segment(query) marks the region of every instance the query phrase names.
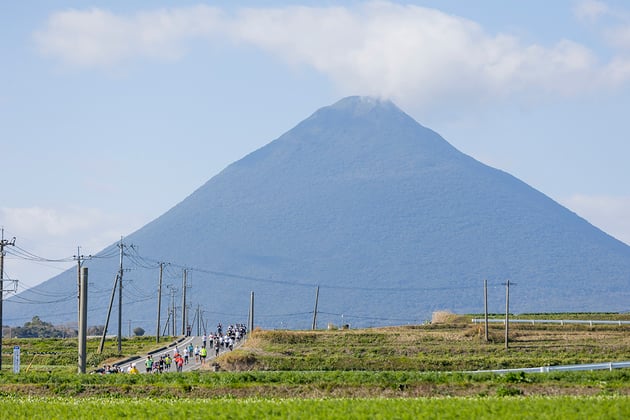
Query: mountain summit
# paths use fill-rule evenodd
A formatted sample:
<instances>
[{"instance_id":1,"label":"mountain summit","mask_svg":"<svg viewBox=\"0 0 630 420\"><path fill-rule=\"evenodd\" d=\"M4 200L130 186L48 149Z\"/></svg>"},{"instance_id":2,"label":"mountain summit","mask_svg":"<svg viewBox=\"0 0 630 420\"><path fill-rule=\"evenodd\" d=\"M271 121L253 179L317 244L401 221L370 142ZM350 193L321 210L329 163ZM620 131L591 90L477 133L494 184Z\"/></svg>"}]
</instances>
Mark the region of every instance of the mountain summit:
<instances>
[{"instance_id":1,"label":"mountain summit","mask_svg":"<svg viewBox=\"0 0 630 420\"><path fill-rule=\"evenodd\" d=\"M255 324L267 328L310 328L317 285L319 289L318 325L347 323L356 326L415 323L429 319L432 311L444 309L470 313L483 311L483 280L488 279L490 312L504 312L504 281L509 280L517 285L511 293L511 308L514 312L617 311L629 309L630 248L509 174L487 166L458 151L435 132L420 125L388 100L351 96L319 110L279 138L227 167L174 208L124 239L135 247L126 251L126 267L133 269L125 277L123 318L154 332L157 301L157 260L170 262L166 281L181 292L181 269L187 267L190 286L188 303L201 306L212 331L214 322L246 322L250 291L256 292ZM43 304L35 308L22 302L40 300L44 294L76 291L76 272L71 270L11 299L5 307L5 322L16 325L35 315L54 322L77 319L67 302ZM104 323L107 296L118 266L117 258L89 260L90 280L100 292L90 293L89 325ZM164 295L162 320L166 320L169 301L180 305L180 298ZM102 253L112 254L115 244Z\"/></svg>"}]
</instances>

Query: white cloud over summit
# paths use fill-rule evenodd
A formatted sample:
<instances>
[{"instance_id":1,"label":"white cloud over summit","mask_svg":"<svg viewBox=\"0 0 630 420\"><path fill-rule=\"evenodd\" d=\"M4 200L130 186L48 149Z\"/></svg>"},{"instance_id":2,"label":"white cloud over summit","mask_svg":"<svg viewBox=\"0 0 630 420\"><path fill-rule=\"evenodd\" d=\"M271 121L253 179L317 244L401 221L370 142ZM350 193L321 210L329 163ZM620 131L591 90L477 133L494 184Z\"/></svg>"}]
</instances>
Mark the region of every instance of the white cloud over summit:
<instances>
[{"instance_id":1,"label":"white cloud over summit","mask_svg":"<svg viewBox=\"0 0 630 420\"><path fill-rule=\"evenodd\" d=\"M595 89L610 88L630 81L630 59L618 55L605 64L586 46L561 38L551 45L527 44L513 34L489 34L479 23L433 9L377 1L346 7L318 7L290 6L279 8L246 8L230 13L222 9L203 5L141 12L131 15L119 15L100 9L62 11L50 16L44 28L34 35L40 52L68 65L83 68L112 68L139 59L175 60L187 53L191 41L200 39L211 43L219 39L255 46L293 65L310 66L333 80L341 91L390 97L405 105L438 97L445 101L481 102L523 95L534 98L538 95L572 95ZM583 17L596 16L607 11L599 1L584 2L576 13Z\"/></svg>"}]
</instances>

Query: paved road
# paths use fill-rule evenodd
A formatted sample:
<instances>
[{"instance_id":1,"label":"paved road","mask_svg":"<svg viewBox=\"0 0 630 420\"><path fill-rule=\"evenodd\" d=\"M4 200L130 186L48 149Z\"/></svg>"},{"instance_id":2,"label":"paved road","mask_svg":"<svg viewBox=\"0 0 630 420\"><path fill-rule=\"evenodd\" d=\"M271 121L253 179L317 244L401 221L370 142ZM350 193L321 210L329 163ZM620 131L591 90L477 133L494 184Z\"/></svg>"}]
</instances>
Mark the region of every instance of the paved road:
<instances>
[{"instance_id":1,"label":"paved road","mask_svg":"<svg viewBox=\"0 0 630 420\"><path fill-rule=\"evenodd\" d=\"M185 337L180 341L170 342L164 345L164 348L157 351L150 352L151 356L159 359L160 355L168 353L173 358L175 346L177 346L180 352L191 343L195 346L201 347L202 343L202 337L196 336L192 336L190 337ZM126 373L131 363L135 363L140 373L146 373L145 364L148 355L142 355L141 357L131 360L127 359L122 363L118 365L121 367L122 372ZM182 370L185 372L199 369L201 367L201 363L196 363L194 355L189 355L189 363L184 365ZM213 348L208 348L208 355L205 362L206 364L210 364L215 357L215 352ZM242 338L235 346L235 348L239 347L245 341ZM177 372L173 362L170 372ZM226 350L222 348L220 354L231 350Z\"/></svg>"}]
</instances>

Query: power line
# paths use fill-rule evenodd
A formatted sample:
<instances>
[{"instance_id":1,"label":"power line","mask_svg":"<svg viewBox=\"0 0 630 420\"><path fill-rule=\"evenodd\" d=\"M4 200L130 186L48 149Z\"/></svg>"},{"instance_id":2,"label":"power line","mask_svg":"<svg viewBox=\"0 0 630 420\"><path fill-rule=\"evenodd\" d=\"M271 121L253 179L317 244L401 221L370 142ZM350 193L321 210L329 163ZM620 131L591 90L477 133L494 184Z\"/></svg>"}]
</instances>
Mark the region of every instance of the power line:
<instances>
[{"instance_id":1,"label":"power line","mask_svg":"<svg viewBox=\"0 0 630 420\"><path fill-rule=\"evenodd\" d=\"M217 276L262 283L284 285L288 286L313 288L319 286L324 289L362 291L379 292L389 292L400 293L417 292L440 291L471 289L475 289L475 286L455 286L433 287L409 287L405 288L387 287L369 287L353 286L329 285L318 283L313 283L299 282L287 280L279 280L250 276L198 267L187 265L189 266L180 265L176 263L170 262L170 267L187 269L201 273L213 275ZM141 256L136 252L135 258L140 258L144 266L148 262L154 264L146 268L155 268L159 267L159 261L148 257ZM168 272L175 277L176 273Z\"/></svg>"}]
</instances>

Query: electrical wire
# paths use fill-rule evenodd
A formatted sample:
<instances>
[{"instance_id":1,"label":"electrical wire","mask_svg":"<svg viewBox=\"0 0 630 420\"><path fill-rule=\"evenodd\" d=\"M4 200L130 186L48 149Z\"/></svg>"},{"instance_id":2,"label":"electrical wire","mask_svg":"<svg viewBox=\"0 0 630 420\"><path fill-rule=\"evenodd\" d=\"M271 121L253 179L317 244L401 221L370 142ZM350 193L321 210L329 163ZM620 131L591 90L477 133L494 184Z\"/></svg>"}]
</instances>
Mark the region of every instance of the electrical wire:
<instances>
[{"instance_id":1,"label":"electrical wire","mask_svg":"<svg viewBox=\"0 0 630 420\"><path fill-rule=\"evenodd\" d=\"M72 257L67 257L59 259L55 259L45 258L37 255L16 245L6 249L7 254L10 254L22 259L32 261L47 262L62 263L68 262L72 262L74 258Z\"/></svg>"}]
</instances>

